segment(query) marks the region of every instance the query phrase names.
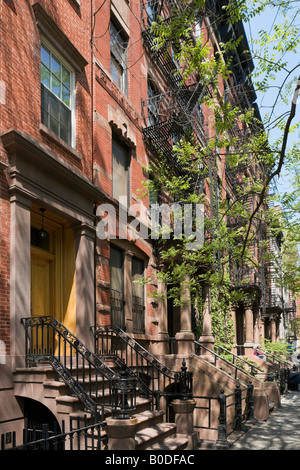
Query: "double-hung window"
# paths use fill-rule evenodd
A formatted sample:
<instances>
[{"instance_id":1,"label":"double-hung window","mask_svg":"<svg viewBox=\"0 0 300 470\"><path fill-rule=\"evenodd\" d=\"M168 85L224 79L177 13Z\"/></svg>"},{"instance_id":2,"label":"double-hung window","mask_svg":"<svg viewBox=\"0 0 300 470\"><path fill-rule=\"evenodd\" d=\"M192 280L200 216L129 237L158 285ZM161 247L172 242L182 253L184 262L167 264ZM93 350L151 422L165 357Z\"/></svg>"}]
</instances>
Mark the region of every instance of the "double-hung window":
<instances>
[{"instance_id":1,"label":"double-hung window","mask_svg":"<svg viewBox=\"0 0 300 470\"><path fill-rule=\"evenodd\" d=\"M147 95L148 99L148 126L152 126L158 123L159 119L159 98L158 93L149 79L148 81Z\"/></svg>"},{"instance_id":2,"label":"double-hung window","mask_svg":"<svg viewBox=\"0 0 300 470\"><path fill-rule=\"evenodd\" d=\"M112 194L114 198L118 200L121 196L123 198L128 198L129 194L129 175L130 155L129 150L123 143L118 140L113 135L112 142Z\"/></svg>"},{"instance_id":3,"label":"double-hung window","mask_svg":"<svg viewBox=\"0 0 300 470\"><path fill-rule=\"evenodd\" d=\"M74 104L75 82L74 72L71 68L47 42L42 42L41 47L41 120L44 125L56 135L71 146L75 147L74 118L74 112L75 108Z\"/></svg>"},{"instance_id":4,"label":"double-hung window","mask_svg":"<svg viewBox=\"0 0 300 470\"><path fill-rule=\"evenodd\" d=\"M127 53L128 41L123 32L114 22L110 22L110 40L111 62L111 75L114 81L123 92L125 94L127 94Z\"/></svg>"}]
</instances>

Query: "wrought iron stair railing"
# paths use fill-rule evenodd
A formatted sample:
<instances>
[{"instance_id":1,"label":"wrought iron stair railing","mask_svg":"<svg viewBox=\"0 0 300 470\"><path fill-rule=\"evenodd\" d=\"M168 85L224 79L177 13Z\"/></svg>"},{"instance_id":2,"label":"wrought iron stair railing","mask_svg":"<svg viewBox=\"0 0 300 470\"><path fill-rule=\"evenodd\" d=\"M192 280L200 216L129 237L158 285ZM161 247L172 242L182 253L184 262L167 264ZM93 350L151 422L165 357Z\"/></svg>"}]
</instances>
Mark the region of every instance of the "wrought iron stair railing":
<instances>
[{"instance_id":1,"label":"wrought iron stair railing","mask_svg":"<svg viewBox=\"0 0 300 470\"><path fill-rule=\"evenodd\" d=\"M250 362L245 359L238 356L219 345L215 345L214 348L218 349L219 353L208 348L203 345L197 341L195 341L195 354L201 356L201 350L213 356L214 360L213 364L216 366L218 360L223 362L234 368L234 378L237 379L238 377L238 373L241 372L249 374L254 377L259 378L265 377L265 375L260 367ZM228 356L231 356L231 361L222 356L221 353Z\"/></svg>"},{"instance_id":2,"label":"wrought iron stair railing","mask_svg":"<svg viewBox=\"0 0 300 470\"><path fill-rule=\"evenodd\" d=\"M125 365L127 370L130 375L135 377L137 381L137 386L143 394L151 400L152 408L160 409L159 398L165 396L168 403L174 398L186 399L191 398L193 393L193 377L192 373L187 371L186 364L184 360L180 371L173 371L161 362L152 354L143 347L119 327L115 325L110 326L96 326L92 327L95 341L95 354L106 361L111 361L119 366L121 363Z\"/></svg>"},{"instance_id":3,"label":"wrought iron stair railing","mask_svg":"<svg viewBox=\"0 0 300 470\"><path fill-rule=\"evenodd\" d=\"M111 408L114 404L113 384L119 374L106 365L101 359L91 351L63 325L55 317L45 316L38 317L22 318L21 322L25 328L26 366L35 365L41 363L45 363L50 364L57 373L64 383L68 385L72 392L82 403L86 410L94 414L104 417L106 408Z\"/></svg>"},{"instance_id":4,"label":"wrought iron stair railing","mask_svg":"<svg viewBox=\"0 0 300 470\"><path fill-rule=\"evenodd\" d=\"M264 357L266 361L272 364L280 369L287 369L291 367L291 363L279 356L280 355L273 354L262 347L257 348L259 351Z\"/></svg>"}]
</instances>

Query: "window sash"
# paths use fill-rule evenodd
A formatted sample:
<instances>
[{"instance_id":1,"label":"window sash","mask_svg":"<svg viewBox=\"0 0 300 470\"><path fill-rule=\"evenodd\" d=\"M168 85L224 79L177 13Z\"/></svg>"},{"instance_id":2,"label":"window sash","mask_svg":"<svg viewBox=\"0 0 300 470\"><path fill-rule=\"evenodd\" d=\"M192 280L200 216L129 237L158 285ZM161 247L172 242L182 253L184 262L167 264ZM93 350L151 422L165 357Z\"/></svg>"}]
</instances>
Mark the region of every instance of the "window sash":
<instances>
[{"instance_id":1,"label":"window sash","mask_svg":"<svg viewBox=\"0 0 300 470\"><path fill-rule=\"evenodd\" d=\"M129 152L127 148L113 138L112 141L112 194L115 199L124 196L128 198L129 182Z\"/></svg>"},{"instance_id":2,"label":"window sash","mask_svg":"<svg viewBox=\"0 0 300 470\"><path fill-rule=\"evenodd\" d=\"M52 48L48 41L43 38L41 44L41 122L54 133L68 144L75 147L75 136L73 130L75 127L75 79L74 72Z\"/></svg>"},{"instance_id":3,"label":"window sash","mask_svg":"<svg viewBox=\"0 0 300 470\"><path fill-rule=\"evenodd\" d=\"M127 93L127 75L126 71L127 67L127 51L128 41L124 37L117 29L113 22L111 22L110 27L110 40L111 62L111 73L112 77L115 82L124 93Z\"/></svg>"},{"instance_id":4,"label":"window sash","mask_svg":"<svg viewBox=\"0 0 300 470\"><path fill-rule=\"evenodd\" d=\"M42 123L58 136L70 145L71 145L71 110L61 101L49 90L42 84L41 87L41 119Z\"/></svg>"}]
</instances>

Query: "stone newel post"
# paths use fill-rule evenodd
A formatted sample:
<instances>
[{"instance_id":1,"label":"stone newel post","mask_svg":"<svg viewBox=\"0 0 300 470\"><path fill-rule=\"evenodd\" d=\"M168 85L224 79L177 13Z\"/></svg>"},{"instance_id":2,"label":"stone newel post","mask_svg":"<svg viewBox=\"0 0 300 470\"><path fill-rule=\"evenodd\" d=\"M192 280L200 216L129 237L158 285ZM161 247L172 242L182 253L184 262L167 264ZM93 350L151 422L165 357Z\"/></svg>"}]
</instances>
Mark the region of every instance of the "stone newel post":
<instances>
[{"instance_id":1,"label":"stone newel post","mask_svg":"<svg viewBox=\"0 0 300 470\"><path fill-rule=\"evenodd\" d=\"M108 450L135 450L135 436L137 431L138 423L137 418L122 419L106 418L107 425L106 430L108 438Z\"/></svg>"},{"instance_id":2,"label":"stone newel post","mask_svg":"<svg viewBox=\"0 0 300 470\"><path fill-rule=\"evenodd\" d=\"M196 448L198 441L198 433L194 431L193 422L193 411L195 407L196 403L193 399L188 400L174 400L171 404L173 408L175 415L176 435L181 435L187 437L188 441L188 446L186 450L191 450Z\"/></svg>"}]
</instances>

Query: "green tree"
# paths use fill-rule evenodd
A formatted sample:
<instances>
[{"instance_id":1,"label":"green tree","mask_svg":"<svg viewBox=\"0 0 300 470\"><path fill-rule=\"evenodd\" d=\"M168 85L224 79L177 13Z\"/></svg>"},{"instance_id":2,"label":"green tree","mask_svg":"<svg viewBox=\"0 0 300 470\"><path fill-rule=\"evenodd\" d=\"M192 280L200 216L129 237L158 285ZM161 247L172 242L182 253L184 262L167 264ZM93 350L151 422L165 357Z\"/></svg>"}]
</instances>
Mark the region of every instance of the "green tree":
<instances>
[{"instance_id":1,"label":"green tree","mask_svg":"<svg viewBox=\"0 0 300 470\"><path fill-rule=\"evenodd\" d=\"M152 23L152 33L155 37L155 49L169 50L175 60L182 65L180 71L183 85L190 76L196 76L205 91L201 96L201 103L212 118L209 122L209 137L203 141L193 130L196 123L194 116L186 115L187 124L181 139L173 147L172 161L163 153L150 164L149 172L152 178L144 185L152 192L158 184L171 200L179 202L183 207L188 204L203 204L207 210L204 225L204 243L200 249L192 250L187 248L190 238L183 236L179 240L171 234L172 242L161 233L156 243L157 256L166 264L166 269L158 274L158 278L174 287L168 291L174 302L180 304L181 285L188 275L194 308L199 310L201 303L201 287L204 283L210 285L213 293L212 311L214 335L218 341L228 342L232 337L232 325L230 319L230 306L253 294L245 288L249 279L242 274L256 269L263 275L264 266L271 261L272 255L269 248L269 238L276 230L285 232L285 253L298 243L300 233L298 224L287 217L284 209L280 218L269 208L270 184L281 175L284 163L289 164L295 156L287 147L289 135L297 126L292 127L292 122L295 117L300 80L294 87L292 102L283 115L272 122L272 114L288 83L294 80L292 74L296 68L288 70L282 51L296 49L300 39L300 31L293 20L295 13L289 2L264 0L216 2L222 4L222 8L217 11L210 6L215 2L181 0L173 7L167 22L159 16L157 21ZM284 17L284 22L274 27L275 32L272 36L263 30L254 42L258 64L251 77L256 90L265 91L269 89L279 73L286 72L274 100L272 111L262 120L254 107L241 105L220 92L220 82L229 79L232 74L234 52L241 49L242 37L232 38L220 43L218 50L212 50L209 40L205 42L204 37L195 40L192 33L192 25L208 14L211 27L225 23L234 24L242 20L246 23L271 6L276 7ZM291 272L291 259L287 256L281 264L282 274L280 280L296 294L299 290L299 270L294 262ZM232 177L233 185L230 197L226 194L227 184L225 177L218 177L226 167L227 177ZM276 141L271 143L268 137L271 126L281 132ZM290 202L290 210L296 210L287 194L283 203ZM250 51L244 50L238 53L246 60ZM233 277L233 267L237 267L241 276ZM280 56L270 53L271 46ZM176 161L176 165L169 164Z\"/></svg>"}]
</instances>

